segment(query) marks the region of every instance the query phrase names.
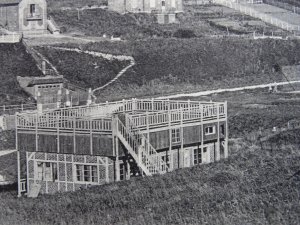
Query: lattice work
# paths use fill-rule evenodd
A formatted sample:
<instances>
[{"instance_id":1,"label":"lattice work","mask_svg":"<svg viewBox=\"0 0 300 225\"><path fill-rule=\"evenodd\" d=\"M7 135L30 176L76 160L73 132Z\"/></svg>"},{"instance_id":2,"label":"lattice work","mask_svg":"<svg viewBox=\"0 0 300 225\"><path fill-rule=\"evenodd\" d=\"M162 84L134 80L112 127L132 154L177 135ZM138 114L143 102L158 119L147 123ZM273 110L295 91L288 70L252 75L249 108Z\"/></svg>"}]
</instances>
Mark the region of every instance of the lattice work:
<instances>
[{"instance_id":1,"label":"lattice work","mask_svg":"<svg viewBox=\"0 0 300 225\"><path fill-rule=\"evenodd\" d=\"M44 181L35 181L41 184L40 194L41 193L42 194L46 194L47 193L46 190L46 182Z\"/></svg>"},{"instance_id":2,"label":"lattice work","mask_svg":"<svg viewBox=\"0 0 300 225\"><path fill-rule=\"evenodd\" d=\"M214 150L212 147L210 150L210 162L214 162L215 161L215 157Z\"/></svg>"},{"instance_id":3,"label":"lattice work","mask_svg":"<svg viewBox=\"0 0 300 225\"><path fill-rule=\"evenodd\" d=\"M73 181L72 166L72 164L70 163L68 163L66 164L67 168L67 181Z\"/></svg>"},{"instance_id":4,"label":"lattice work","mask_svg":"<svg viewBox=\"0 0 300 225\"><path fill-rule=\"evenodd\" d=\"M56 161L57 161L57 154L53 154L49 153L47 155L47 160Z\"/></svg>"},{"instance_id":5,"label":"lattice work","mask_svg":"<svg viewBox=\"0 0 300 225\"><path fill-rule=\"evenodd\" d=\"M72 162L72 155L66 155L66 161L68 162Z\"/></svg>"},{"instance_id":6,"label":"lattice work","mask_svg":"<svg viewBox=\"0 0 300 225\"><path fill-rule=\"evenodd\" d=\"M59 192L65 192L66 190L66 184L62 182L60 182L60 185Z\"/></svg>"},{"instance_id":7,"label":"lattice work","mask_svg":"<svg viewBox=\"0 0 300 225\"><path fill-rule=\"evenodd\" d=\"M33 160L29 160L28 163L28 171L27 172L29 180L30 179L34 179L34 161Z\"/></svg>"},{"instance_id":8,"label":"lattice work","mask_svg":"<svg viewBox=\"0 0 300 225\"><path fill-rule=\"evenodd\" d=\"M35 159L45 160L45 153L35 153Z\"/></svg>"},{"instance_id":9,"label":"lattice work","mask_svg":"<svg viewBox=\"0 0 300 225\"><path fill-rule=\"evenodd\" d=\"M67 186L67 191L73 191L73 183L68 183Z\"/></svg>"},{"instance_id":10,"label":"lattice work","mask_svg":"<svg viewBox=\"0 0 300 225\"><path fill-rule=\"evenodd\" d=\"M114 180L114 166L113 165L109 165L108 168L108 170L109 174L108 172L109 176L109 182L113 182Z\"/></svg>"},{"instance_id":11,"label":"lattice work","mask_svg":"<svg viewBox=\"0 0 300 225\"><path fill-rule=\"evenodd\" d=\"M61 161L65 161L64 155L60 154L58 156L58 160Z\"/></svg>"},{"instance_id":12,"label":"lattice work","mask_svg":"<svg viewBox=\"0 0 300 225\"><path fill-rule=\"evenodd\" d=\"M47 182L48 188L48 193L51 194L56 193L58 190L58 183L54 182Z\"/></svg>"},{"instance_id":13,"label":"lattice work","mask_svg":"<svg viewBox=\"0 0 300 225\"><path fill-rule=\"evenodd\" d=\"M97 163L97 157L93 156L86 156L86 162L89 163Z\"/></svg>"},{"instance_id":14,"label":"lattice work","mask_svg":"<svg viewBox=\"0 0 300 225\"><path fill-rule=\"evenodd\" d=\"M65 181L66 177L65 174L65 163L59 163L59 181Z\"/></svg>"},{"instance_id":15,"label":"lattice work","mask_svg":"<svg viewBox=\"0 0 300 225\"><path fill-rule=\"evenodd\" d=\"M178 156L177 152L174 152L173 155L173 169L177 169L178 167Z\"/></svg>"},{"instance_id":16,"label":"lattice work","mask_svg":"<svg viewBox=\"0 0 300 225\"><path fill-rule=\"evenodd\" d=\"M80 156L76 155L74 157L74 162L79 162L84 163L84 156Z\"/></svg>"},{"instance_id":17,"label":"lattice work","mask_svg":"<svg viewBox=\"0 0 300 225\"><path fill-rule=\"evenodd\" d=\"M100 180L105 180L106 178L106 167L103 165L99 165L99 176Z\"/></svg>"}]
</instances>

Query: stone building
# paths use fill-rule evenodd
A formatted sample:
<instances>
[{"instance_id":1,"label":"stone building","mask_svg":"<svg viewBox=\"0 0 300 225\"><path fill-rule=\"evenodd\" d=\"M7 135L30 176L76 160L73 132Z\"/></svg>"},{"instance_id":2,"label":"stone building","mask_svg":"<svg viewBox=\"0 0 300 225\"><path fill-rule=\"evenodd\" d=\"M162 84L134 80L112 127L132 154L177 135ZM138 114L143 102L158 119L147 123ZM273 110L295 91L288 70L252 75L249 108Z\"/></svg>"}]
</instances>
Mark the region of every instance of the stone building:
<instances>
[{"instance_id":1,"label":"stone building","mask_svg":"<svg viewBox=\"0 0 300 225\"><path fill-rule=\"evenodd\" d=\"M11 31L20 32L27 34L34 34L39 33L37 34L43 33L47 31L47 7L46 0L0 0L0 27L4 28Z\"/></svg>"},{"instance_id":2,"label":"stone building","mask_svg":"<svg viewBox=\"0 0 300 225\"><path fill-rule=\"evenodd\" d=\"M108 0L108 8L111 10L116 11L120 13L132 12L133 13L153 13L157 15L158 23L171 23L175 22L175 14L183 11L183 7L182 0Z\"/></svg>"}]
</instances>

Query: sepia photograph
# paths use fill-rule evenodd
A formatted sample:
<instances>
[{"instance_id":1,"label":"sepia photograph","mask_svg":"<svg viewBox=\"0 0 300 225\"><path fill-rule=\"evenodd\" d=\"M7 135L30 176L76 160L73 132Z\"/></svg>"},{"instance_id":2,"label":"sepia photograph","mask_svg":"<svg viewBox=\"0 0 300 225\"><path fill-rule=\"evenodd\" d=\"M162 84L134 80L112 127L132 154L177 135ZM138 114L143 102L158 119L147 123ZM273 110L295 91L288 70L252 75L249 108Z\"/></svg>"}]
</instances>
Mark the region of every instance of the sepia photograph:
<instances>
[{"instance_id":1,"label":"sepia photograph","mask_svg":"<svg viewBox=\"0 0 300 225\"><path fill-rule=\"evenodd\" d=\"M300 0L0 0L0 225L300 225Z\"/></svg>"}]
</instances>

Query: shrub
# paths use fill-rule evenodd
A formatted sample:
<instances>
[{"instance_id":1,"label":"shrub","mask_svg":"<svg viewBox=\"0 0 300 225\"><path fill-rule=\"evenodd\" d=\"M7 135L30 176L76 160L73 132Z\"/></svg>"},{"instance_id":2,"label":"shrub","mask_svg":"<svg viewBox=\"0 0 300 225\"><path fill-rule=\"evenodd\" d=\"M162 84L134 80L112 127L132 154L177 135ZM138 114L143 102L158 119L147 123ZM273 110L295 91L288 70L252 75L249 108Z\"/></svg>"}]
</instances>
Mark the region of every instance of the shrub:
<instances>
[{"instance_id":1,"label":"shrub","mask_svg":"<svg viewBox=\"0 0 300 225\"><path fill-rule=\"evenodd\" d=\"M196 37L196 36L193 30L187 29L178 29L173 35L174 37L179 38L192 38Z\"/></svg>"}]
</instances>

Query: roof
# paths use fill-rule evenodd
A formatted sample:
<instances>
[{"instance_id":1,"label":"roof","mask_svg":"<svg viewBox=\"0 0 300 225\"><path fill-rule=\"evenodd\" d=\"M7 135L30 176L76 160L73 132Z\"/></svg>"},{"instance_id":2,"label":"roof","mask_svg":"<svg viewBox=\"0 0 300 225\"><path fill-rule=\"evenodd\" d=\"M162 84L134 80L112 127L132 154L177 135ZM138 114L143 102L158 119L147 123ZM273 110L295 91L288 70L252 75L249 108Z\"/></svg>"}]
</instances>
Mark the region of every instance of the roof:
<instances>
[{"instance_id":1,"label":"roof","mask_svg":"<svg viewBox=\"0 0 300 225\"><path fill-rule=\"evenodd\" d=\"M0 0L0 5L9 5L14 4L18 4L23 0Z\"/></svg>"},{"instance_id":2,"label":"roof","mask_svg":"<svg viewBox=\"0 0 300 225\"><path fill-rule=\"evenodd\" d=\"M30 82L29 81L28 87L32 87L36 85L51 84L64 83L64 80L62 76L52 77L54 76L45 76L47 77L35 78Z\"/></svg>"}]
</instances>

